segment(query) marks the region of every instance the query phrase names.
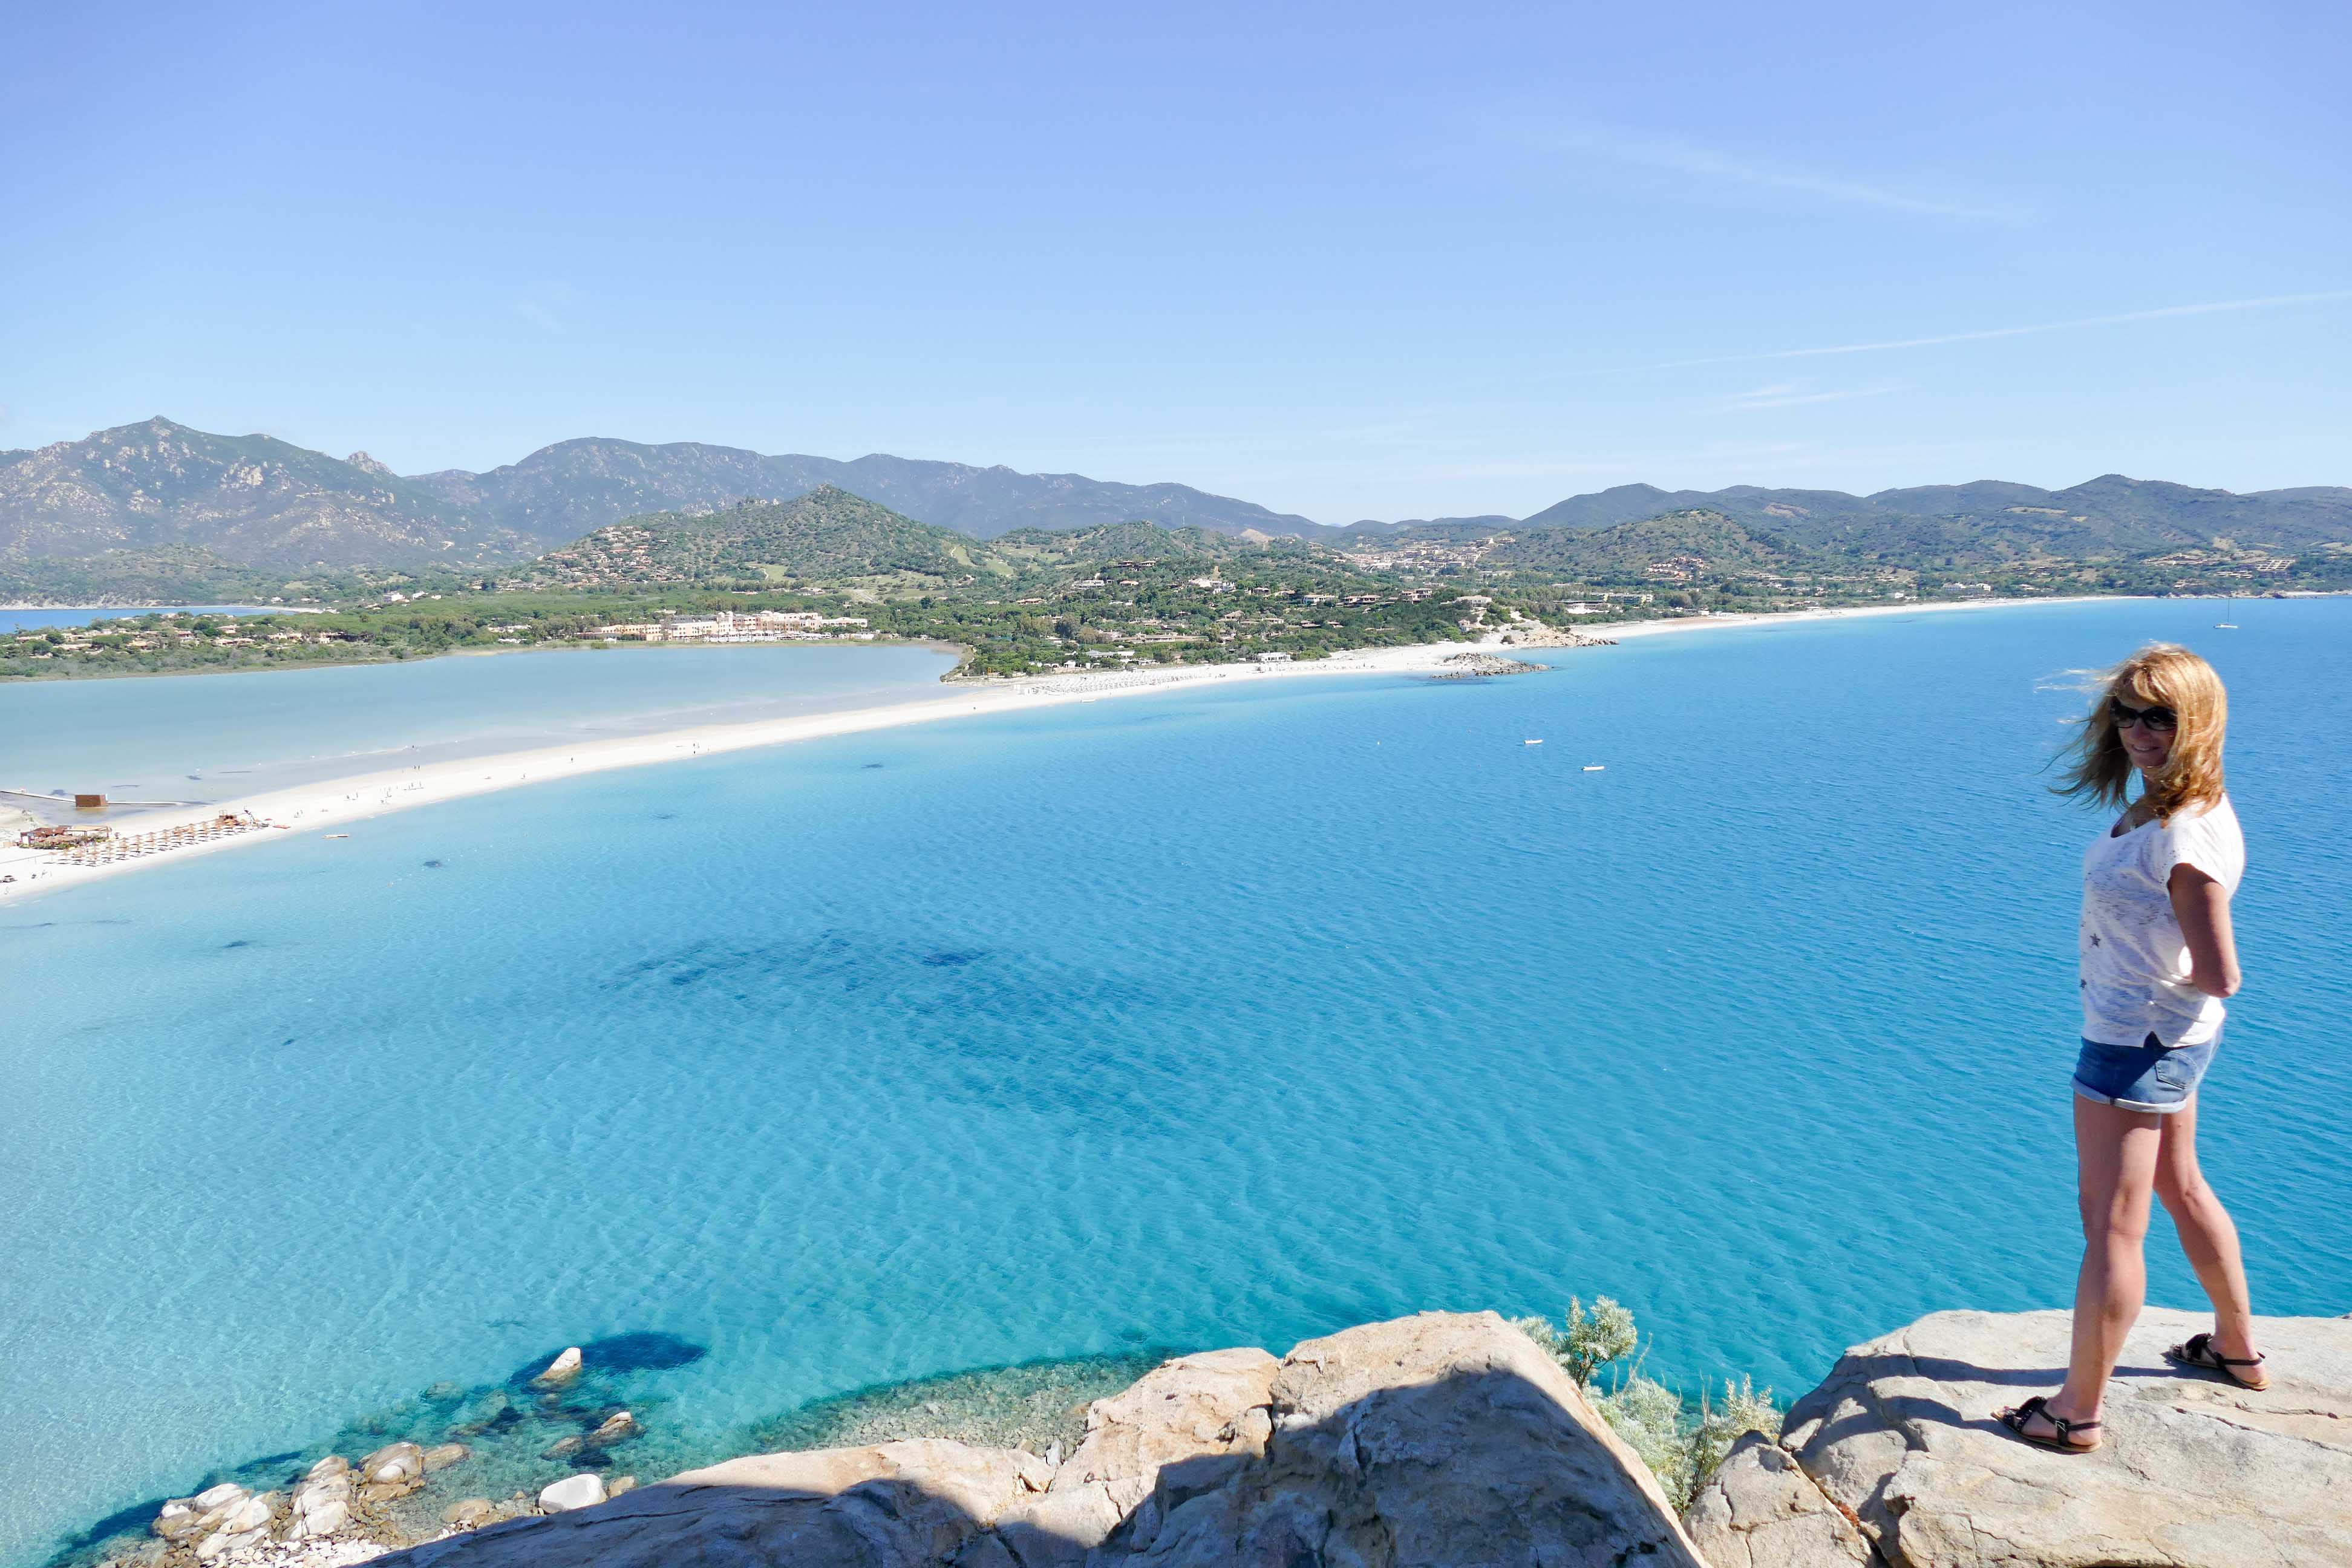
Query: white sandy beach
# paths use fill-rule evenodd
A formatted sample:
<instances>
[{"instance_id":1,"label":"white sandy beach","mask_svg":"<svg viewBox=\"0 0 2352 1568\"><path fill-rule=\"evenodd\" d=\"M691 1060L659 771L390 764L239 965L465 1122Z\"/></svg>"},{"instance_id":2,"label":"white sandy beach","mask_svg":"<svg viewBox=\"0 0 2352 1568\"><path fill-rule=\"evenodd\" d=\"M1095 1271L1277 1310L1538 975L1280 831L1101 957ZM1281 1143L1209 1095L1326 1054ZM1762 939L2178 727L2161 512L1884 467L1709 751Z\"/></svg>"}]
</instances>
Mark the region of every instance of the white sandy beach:
<instances>
[{"instance_id":1,"label":"white sandy beach","mask_svg":"<svg viewBox=\"0 0 2352 1568\"><path fill-rule=\"evenodd\" d=\"M1251 684L1289 679L1429 673L1470 645L1451 643L1353 652L1303 663L1266 666L1220 665L1118 672L1089 672L998 683L951 686L940 697L741 723L706 725L632 737L603 739L491 756L443 761L335 779L196 806L165 808L107 820L119 838L248 812L269 826L98 865L70 865L53 853L0 845L0 904L165 862L273 841L281 833L346 831L352 824L388 812L598 772L939 721L1141 696L1221 682ZM1738 626L1784 626L1827 619L2006 608L2025 605L2081 602L2052 599L1916 604L1757 616L1707 616L1590 628L1592 635L1616 639Z\"/></svg>"},{"instance_id":2,"label":"white sandy beach","mask_svg":"<svg viewBox=\"0 0 2352 1568\"><path fill-rule=\"evenodd\" d=\"M1297 678L1431 672L1467 646L1457 643L1359 651L1305 663L1267 666L1228 665L1044 677L1024 680L944 687L940 697L732 724L713 724L637 736L595 740L490 756L444 761L339 778L195 806L177 806L107 818L118 838L248 812L270 827L94 866L69 865L55 853L0 846L0 904L163 863L271 841L282 834L347 830L351 824L388 812L593 773L939 721L1141 696L1215 683L1258 683Z\"/></svg>"}]
</instances>

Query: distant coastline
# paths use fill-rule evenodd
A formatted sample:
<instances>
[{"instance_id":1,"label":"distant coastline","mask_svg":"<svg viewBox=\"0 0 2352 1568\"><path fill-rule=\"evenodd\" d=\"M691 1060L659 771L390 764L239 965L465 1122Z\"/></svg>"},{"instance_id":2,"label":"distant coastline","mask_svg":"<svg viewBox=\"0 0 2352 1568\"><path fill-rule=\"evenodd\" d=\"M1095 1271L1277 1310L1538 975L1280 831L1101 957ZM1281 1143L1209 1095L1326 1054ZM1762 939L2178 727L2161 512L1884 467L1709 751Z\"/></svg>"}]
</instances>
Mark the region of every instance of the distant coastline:
<instances>
[{"instance_id":1,"label":"distant coastline","mask_svg":"<svg viewBox=\"0 0 2352 1568\"><path fill-rule=\"evenodd\" d=\"M271 840L278 831L315 834L395 811L584 774L933 721L1142 696L1231 681L1244 684L1314 677L1433 674L1445 659L1474 648L1517 647L1496 634L1475 643L1444 642L1346 652L1314 660L1284 663L1201 665L1021 678L943 679L951 696L731 724L714 724L377 771L204 805L152 811L109 821L125 837L223 814L252 815L271 830L235 835L156 855L86 867L57 864L47 853L0 843L1 905L159 863ZM1613 640L1740 627L1765 627L1919 614L1981 613L2033 605L2082 605L2131 596L2091 595L2057 598L1948 601L1747 615L1697 615L1593 627ZM0 789L25 782L0 778Z\"/></svg>"}]
</instances>

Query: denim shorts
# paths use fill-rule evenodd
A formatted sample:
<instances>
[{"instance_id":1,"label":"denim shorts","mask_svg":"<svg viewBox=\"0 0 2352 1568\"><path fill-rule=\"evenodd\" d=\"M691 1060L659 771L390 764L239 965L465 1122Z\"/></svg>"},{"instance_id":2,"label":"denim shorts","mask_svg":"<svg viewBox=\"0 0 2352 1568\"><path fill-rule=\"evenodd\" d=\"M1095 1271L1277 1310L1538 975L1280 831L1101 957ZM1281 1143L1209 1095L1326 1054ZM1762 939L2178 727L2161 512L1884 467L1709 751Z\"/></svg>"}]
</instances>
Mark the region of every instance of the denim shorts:
<instances>
[{"instance_id":1,"label":"denim shorts","mask_svg":"<svg viewBox=\"0 0 2352 1568\"><path fill-rule=\"evenodd\" d=\"M2118 1047L2084 1039L2074 1079L2074 1092L2086 1099L2136 1111L2167 1114L2179 1110L2195 1092L2219 1045L2219 1037L2198 1045L2167 1048L2152 1032L2138 1047Z\"/></svg>"}]
</instances>

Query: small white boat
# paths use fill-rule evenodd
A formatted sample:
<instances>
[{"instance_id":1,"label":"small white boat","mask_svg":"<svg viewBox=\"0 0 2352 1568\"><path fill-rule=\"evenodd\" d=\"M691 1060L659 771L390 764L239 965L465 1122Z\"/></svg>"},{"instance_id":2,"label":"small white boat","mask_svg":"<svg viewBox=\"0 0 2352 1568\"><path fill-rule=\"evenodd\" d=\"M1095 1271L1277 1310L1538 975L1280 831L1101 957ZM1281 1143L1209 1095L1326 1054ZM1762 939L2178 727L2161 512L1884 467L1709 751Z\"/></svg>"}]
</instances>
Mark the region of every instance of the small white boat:
<instances>
[{"instance_id":1,"label":"small white boat","mask_svg":"<svg viewBox=\"0 0 2352 1568\"><path fill-rule=\"evenodd\" d=\"M2236 623L2216 623L2216 629L2238 629Z\"/></svg>"},{"instance_id":2,"label":"small white boat","mask_svg":"<svg viewBox=\"0 0 2352 1568\"><path fill-rule=\"evenodd\" d=\"M1582 772L1595 772L1605 771L1605 764L1588 764L1583 767Z\"/></svg>"},{"instance_id":3,"label":"small white boat","mask_svg":"<svg viewBox=\"0 0 2352 1568\"><path fill-rule=\"evenodd\" d=\"M1545 742L1540 739L1528 739L1523 742L1523 745L1528 746L1538 746Z\"/></svg>"},{"instance_id":4,"label":"small white boat","mask_svg":"<svg viewBox=\"0 0 2352 1568\"><path fill-rule=\"evenodd\" d=\"M339 833L324 836L328 840L343 839L349 838L349 835Z\"/></svg>"}]
</instances>

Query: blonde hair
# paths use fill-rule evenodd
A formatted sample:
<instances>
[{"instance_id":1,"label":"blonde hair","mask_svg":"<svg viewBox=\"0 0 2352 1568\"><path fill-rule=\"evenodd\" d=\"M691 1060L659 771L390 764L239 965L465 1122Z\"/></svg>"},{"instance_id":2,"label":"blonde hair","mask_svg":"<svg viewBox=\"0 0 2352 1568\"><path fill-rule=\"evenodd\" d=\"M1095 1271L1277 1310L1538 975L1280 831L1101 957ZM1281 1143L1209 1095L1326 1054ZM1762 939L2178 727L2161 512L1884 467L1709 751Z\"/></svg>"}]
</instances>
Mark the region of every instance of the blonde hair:
<instances>
[{"instance_id":1,"label":"blonde hair","mask_svg":"<svg viewBox=\"0 0 2352 1568\"><path fill-rule=\"evenodd\" d=\"M2068 764L2056 792L2120 807L2128 803L2128 784L2136 770L2124 748L2111 705L2119 700L2134 706L2163 705L2172 708L2178 721L2170 751L2155 777L2147 782L2142 795L2160 822L2187 808L2210 806L2224 794L2223 750L2227 720L2225 686L2209 664L2185 647L2160 643L2149 645L2103 675L2098 694L2067 753Z\"/></svg>"}]
</instances>

